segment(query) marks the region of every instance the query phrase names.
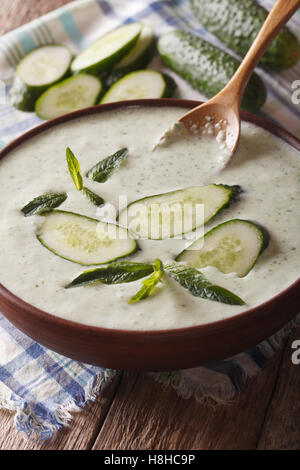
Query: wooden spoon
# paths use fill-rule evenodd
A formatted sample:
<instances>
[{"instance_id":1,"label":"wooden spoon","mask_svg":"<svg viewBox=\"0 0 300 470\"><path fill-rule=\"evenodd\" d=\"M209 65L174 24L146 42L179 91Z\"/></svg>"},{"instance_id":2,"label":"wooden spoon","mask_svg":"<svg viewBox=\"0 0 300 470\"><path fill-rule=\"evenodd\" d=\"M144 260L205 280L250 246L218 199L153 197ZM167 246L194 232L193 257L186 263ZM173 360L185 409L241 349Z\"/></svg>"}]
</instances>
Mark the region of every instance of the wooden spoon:
<instances>
[{"instance_id":1,"label":"wooden spoon","mask_svg":"<svg viewBox=\"0 0 300 470\"><path fill-rule=\"evenodd\" d=\"M240 105L243 93L249 79L255 67L266 50L274 38L300 5L300 0L278 0L268 16L257 37L234 75L224 89L206 103L200 105L183 115L179 120L190 134L200 133L207 123L209 118L212 118L214 123L218 123L217 128L212 125L212 131L215 136L222 130L224 137L224 143L231 157L236 150L239 142L240 134ZM164 140L165 136L172 131L169 131L162 137L160 142ZM230 159L228 156L227 164Z\"/></svg>"}]
</instances>

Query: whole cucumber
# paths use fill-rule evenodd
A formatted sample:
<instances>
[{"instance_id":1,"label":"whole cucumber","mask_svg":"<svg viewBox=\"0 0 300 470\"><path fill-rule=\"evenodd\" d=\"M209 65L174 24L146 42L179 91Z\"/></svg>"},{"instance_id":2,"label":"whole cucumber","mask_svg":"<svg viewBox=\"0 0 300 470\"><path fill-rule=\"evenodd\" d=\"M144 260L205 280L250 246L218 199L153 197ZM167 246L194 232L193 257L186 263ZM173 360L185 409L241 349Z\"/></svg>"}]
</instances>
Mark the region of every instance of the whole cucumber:
<instances>
[{"instance_id":1,"label":"whole cucumber","mask_svg":"<svg viewBox=\"0 0 300 470\"><path fill-rule=\"evenodd\" d=\"M240 62L232 56L199 37L183 30L174 30L159 37L158 44L158 51L164 63L174 71L189 82L195 88L210 98L214 96L225 87L239 66ZM242 103L242 108L248 111L256 111L264 104L266 97L266 89L263 82L257 74L253 73L248 83L243 96Z\"/></svg>"},{"instance_id":2,"label":"whole cucumber","mask_svg":"<svg viewBox=\"0 0 300 470\"><path fill-rule=\"evenodd\" d=\"M242 56L246 54L266 19L268 14L267 10L261 6L254 0L190 0L191 5L194 12L199 21L213 34L231 49ZM300 57L300 46L299 42L293 33L285 26L275 38L261 59L261 64L271 69L279 70L291 67L297 63Z\"/></svg>"}]
</instances>

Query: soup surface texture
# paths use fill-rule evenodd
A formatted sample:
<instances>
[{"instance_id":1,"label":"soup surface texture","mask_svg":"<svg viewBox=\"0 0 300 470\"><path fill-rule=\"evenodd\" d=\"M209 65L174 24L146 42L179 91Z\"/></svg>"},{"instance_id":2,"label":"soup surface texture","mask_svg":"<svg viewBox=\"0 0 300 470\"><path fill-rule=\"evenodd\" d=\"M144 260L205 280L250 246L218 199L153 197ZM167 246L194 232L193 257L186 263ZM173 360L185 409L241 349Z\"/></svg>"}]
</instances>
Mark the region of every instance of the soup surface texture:
<instances>
[{"instance_id":1,"label":"soup surface texture","mask_svg":"<svg viewBox=\"0 0 300 470\"><path fill-rule=\"evenodd\" d=\"M300 274L300 216L299 212L300 194L300 159L298 154L286 144L266 131L251 124L243 122L240 147L231 164L221 172L216 170L217 155L220 151L216 142L196 139L176 142L151 152L153 145L161 135L186 110L178 108L138 108L134 107L76 119L57 126L24 143L0 161L0 282L9 290L27 302L51 314L85 324L110 328L138 330L171 329L198 325L234 316L267 300L289 286ZM65 154L68 145L80 161L83 175L99 161L123 147L129 147L129 156L104 184L85 179L85 185L118 208L119 196L126 197L129 203L143 197L183 188L219 183L242 186L243 190L239 200L231 205L205 226L206 231L224 221L235 218L247 219L265 226L270 234L270 244L249 274L240 279L234 273L225 275L211 266L201 270L209 280L232 291L246 302L246 306L233 306L198 298L166 276L148 299L132 304L127 302L141 286L141 280L125 284L113 285L96 284L67 290L63 287L87 268L58 257L41 245L35 236L43 216L24 217L20 210L27 202L44 193L66 191L69 196L59 209L97 218L97 208L75 187L68 171ZM187 240L181 239L163 240L138 240L141 250L129 257L133 261L153 261L159 257L164 263L171 260L187 246Z\"/></svg>"}]
</instances>

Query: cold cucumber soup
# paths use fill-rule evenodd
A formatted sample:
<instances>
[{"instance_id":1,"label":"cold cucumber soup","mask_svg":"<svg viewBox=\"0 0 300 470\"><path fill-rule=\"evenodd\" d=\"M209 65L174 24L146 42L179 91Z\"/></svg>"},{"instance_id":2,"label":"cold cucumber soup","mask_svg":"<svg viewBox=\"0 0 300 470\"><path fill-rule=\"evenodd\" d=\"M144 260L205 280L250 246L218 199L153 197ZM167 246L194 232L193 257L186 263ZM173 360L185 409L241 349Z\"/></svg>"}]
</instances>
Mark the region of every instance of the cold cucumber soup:
<instances>
[{"instance_id":1,"label":"cold cucumber soup","mask_svg":"<svg viewBox=\"0 0 300 470\"><path fill-rule=\"evenodd\" d=\"M285 143L264 130L248 123L243 122L240 147L231 164L221 171L216 169L219 146L214 140L196 139L181 140L151 151L161 134L183 114L185 109L169 107L155 108L131 107L84 117L58 125L27 141L0 161L0 212L1 216L0 281L6 288L25 301L53 315L84 324L117 329L142 330L171 329L198 325L234 316L267 300L286 288L298 278L300 269L300 213L300 155ZM149 211L141 217L133 230L119 229L128 239L109 242L110 233L103 235L108 226L103 220L99 227L95 219L104 219L104 207L95 195L119 209L119 196L124 204L117 223L123 227L132 204L144 197L148 211L152 195L164 195L153 199L152 216L159 215L154 225L160 229L164 214L162 207L199 202L204 204L205 235L200 244L174 225L169 238L162 237L160 230L149 240L144 228ZM102 279L119 280L117 284L107 284L100 280L66 289L69 284L84 272L103 267ZM47 208L47 201L36 197L62 195L61 200ZM94 179L104 168L107 173L98 180ZM38 204L51 211L34 211ZM66 156L66 147L71 149L67 166ZM191 229L202 226L193 221ZM104 165L103 160L113 155L112 159ZM194 242L194 250L184 250ZM105 270L114 259L109 271Z\"/></svg>"}]
</instances>

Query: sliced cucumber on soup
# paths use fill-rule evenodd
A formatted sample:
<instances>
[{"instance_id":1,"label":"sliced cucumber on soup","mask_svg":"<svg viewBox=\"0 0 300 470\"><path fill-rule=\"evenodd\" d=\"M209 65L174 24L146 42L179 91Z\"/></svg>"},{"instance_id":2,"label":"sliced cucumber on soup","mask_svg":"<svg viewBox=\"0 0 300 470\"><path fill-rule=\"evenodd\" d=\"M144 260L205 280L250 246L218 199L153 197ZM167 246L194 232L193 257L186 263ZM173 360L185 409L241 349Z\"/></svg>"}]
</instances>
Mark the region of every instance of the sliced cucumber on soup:
<instances>
[{"instance_id":1,"label":"sliced cucumber on soup","mask_svg":"<svg viewBox=\"0 0 300 470\"><path fill-rule=\"evenodd\" d=\"M255 264L263 250L267 247L269 239L268 233L260 226L248 220L232 219L215 227L197 240L185 250L177 256L176 261L181 261L197 268L203 268L207 266L214 266L220 271L226 274L231 273L235 273L240 277L246 276Z\"/></svg>"},{"instance_id":2,"label":"sliced cucumber on soup","mask_svg":"<svg viewBox=\"0 0 300 470\"><path fill-rule=\"evenodd\" d=\"M44 221L37 235L37 237L41 244L56 255L78 264L85 265L96 265L108 263L117 259L133 254L138 248L137 242L129 233L126 229L114 224L104 222L81 215L70 212L56 210L51 212L44 214Z\"/></svg>"},{"instance_id":3,"label":"sliced cucumber on soup","mask_svg":"<svg viewBox=\"0 0 300 470\"><path fill-rule=\"evenodd\" d=\"M122 26L110 32L85 49L75 57L71 65L71 70L73 74L76 74L82 72L90 73L94 75L98 75L104 71L109 70L125 56L134 46L140 35L142 28L141 23L137 22Z\"/></svg>"},{"instance_id":4,"label":"sliced cucumber on soup","mask_svg":"<svg viewBox=\"0 0 300 470\"><path fill-rule=\"evenodd\" d=\"M14 80L10 92L10 100L12 105L23 111L34 111L36 101L43 92L51 86L64 78L68 74L72 57L72 53L67 47L60 45L47 45L35 49L26 55L19 63L16 69Z\"/></svg>"},{"instance_id":5,"label":"sliced cucumber on soup","mask_svg":"<svg viewBox=\"0 0 300 470\"><path fill-rule=\"evenodd\" d=\"M206 186L189 188L143 198L133 202L120 212L118 219L120 224L127 227L131 231L141 238L158 239L162 239L171 238L192 231L206 223L230 203L241 189L237 186L230 186L218 184L213 184Z\"/></svg>"},{"instance_id":6,"label":"sliced cucumber on soup","mask_svg":"<svg viewBox=\"0 0 300 470\"><path fill-rule=\"evenodd\" d=\"M95 104L102 90L102 85L100 80L92 75L84 74L80 74L68 78L46 90L36 102L35 110L37 115L43 119L52 119L67 113L80 109L91 106Z\"/></svg>"},{"instance_id":7,"label":"sliced cucumber on soup","mask_svg":"<svg viewBox=\"0 0 300 470\"><path fill-rule=\"evenodd\" d=\"M140 70L138 71L132 72L126 75L115 83L106 93L100 101L101 104L105 103L128 100L139 99L144 99L170 97L173 95L176 85L173 79L165 74L152 70Z\"/></svg>"}]
</instances>

